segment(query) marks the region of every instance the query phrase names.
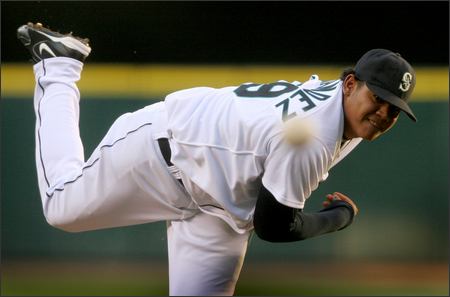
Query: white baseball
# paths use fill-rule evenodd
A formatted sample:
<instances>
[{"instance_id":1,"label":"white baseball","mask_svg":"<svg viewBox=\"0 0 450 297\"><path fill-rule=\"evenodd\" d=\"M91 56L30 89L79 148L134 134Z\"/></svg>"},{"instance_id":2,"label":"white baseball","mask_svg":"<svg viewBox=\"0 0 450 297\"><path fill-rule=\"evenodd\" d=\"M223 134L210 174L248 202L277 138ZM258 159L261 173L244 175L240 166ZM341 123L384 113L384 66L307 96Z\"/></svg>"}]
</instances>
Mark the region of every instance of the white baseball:
<instances>
[{"instance_id":1,"label":"white baseball","mask_svg":"<svg viewBox=\"0 0 450 297\"><path fill-rule=\"evenodd\" d=\"M284 134L285 140L289 143L293 145L302 145L306 143L310 140L313 135L315 130L312 122L308 119L302 119L298 117L293 118L288 120L284 123Z\"/></svg>"}]
</instances>

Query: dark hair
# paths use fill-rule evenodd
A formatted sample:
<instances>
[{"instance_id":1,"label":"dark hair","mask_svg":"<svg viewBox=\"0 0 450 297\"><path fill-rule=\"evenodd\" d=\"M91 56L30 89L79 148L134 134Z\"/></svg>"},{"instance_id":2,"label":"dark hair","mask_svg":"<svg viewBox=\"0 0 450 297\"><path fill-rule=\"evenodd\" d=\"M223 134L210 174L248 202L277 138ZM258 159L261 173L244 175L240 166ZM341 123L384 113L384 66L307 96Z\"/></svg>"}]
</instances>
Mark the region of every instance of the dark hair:
<instances>
[{"instance_id":1,"label":"dark hair","mask_svg":"<svg viewBox=\"0 0 450 297\"><path fill-rule=\"evenodd\" d=\"M352 68L347 68L343 70L340 76L340 80L344 81L347 76L351 74L355 74L355 70Z\"/></svg>"},{"instance_id":2,"label":"dark hair","mask_svg":"<svg viewBox=\"0 0 450 297\"><path fill-rule=\"evenodd\" d=\"M355 70L352 68L347 68L343 70L340 77L340 80L344 81L345 80L347 76L352 74L355 75ZM355 76L355 77L357 84L357 88L361 87L364 83L364 82L359 79Z\"/></svg>"}]
</instances>

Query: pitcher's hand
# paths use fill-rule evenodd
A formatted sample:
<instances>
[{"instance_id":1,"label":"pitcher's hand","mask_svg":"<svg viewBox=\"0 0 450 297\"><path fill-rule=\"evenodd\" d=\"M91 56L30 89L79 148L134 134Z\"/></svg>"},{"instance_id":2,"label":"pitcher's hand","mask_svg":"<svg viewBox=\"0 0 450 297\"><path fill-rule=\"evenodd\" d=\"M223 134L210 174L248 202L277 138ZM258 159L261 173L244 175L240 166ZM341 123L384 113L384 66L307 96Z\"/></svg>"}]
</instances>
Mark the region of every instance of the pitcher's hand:
<instances>
[{"instance_id":1,"label":"pitcher's hand","mask_svg":"<svg viewBox=\"0 0 450 297\"><path fill-rule=\"evenodd\" d=\"M334 200L341 200L346 202L351 205L354 211L355 217L359 211L355 203L347 196L339 192L335 192L332 194L328 194L326 195L326 199L323 203L323 206L326 207Z\"/></svg>"}]
</instances>

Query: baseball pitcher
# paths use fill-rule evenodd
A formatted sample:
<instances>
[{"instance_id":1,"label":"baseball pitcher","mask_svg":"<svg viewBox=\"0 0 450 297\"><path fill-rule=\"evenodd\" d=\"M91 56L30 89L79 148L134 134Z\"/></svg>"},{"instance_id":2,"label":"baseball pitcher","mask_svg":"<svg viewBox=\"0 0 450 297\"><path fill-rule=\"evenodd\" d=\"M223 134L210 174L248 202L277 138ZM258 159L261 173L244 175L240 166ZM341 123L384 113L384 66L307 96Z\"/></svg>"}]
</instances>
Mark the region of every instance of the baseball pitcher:
<instances>
[{"instance_id":1,"label":"baseball pitcher","mask_svg":"<svg viewBox=\"0 0 450 297\"><path fill-rule=\"evenodd\" d=\"M232 295L242 266L250 234L254 231L261 239L273 242L297 241L344 229L352 223L359 209L350 198L338 192L327 195L323 209L310 213L302 211L306 202L320 182L325 181L329 171L363 140L371 141L392 128L402 111L415 122L415 116L407 103L415 85L415 72L408 62L398 54L384 49L374 49L367 52L359 59L354 68L345 70L337 80L323 81L315 74L306 82L278 81L264 84L255 82L221 88L200 87L177 91L167 96L165 100L121 116L115 121L89 158L85 159L79 131L79 106L80 94L76 84L80 78L85 60L91 51L88 40L51 31L40 24L29 23L17 29L17 37L31 53L36 83L34 96L36 151L36 166L44 216L50 225L69 232L77 232L161 221L167 221L170 295Z\"/></svg>"}]
</instances>

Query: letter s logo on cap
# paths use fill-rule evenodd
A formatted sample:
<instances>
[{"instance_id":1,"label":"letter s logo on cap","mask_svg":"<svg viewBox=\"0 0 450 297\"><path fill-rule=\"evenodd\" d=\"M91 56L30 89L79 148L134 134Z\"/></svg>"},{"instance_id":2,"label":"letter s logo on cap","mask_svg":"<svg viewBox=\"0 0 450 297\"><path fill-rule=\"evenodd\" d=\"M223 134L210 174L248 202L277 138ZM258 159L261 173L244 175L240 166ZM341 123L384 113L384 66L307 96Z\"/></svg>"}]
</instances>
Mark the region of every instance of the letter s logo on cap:
<instances>
[{"instance_id":1,"label":"letter s logo on cap","mask_svg":"<svg viewBox=\"0 0 450 297\"><path fill-rule=\"evenodd\" d=\"M409 89L411 85L412 78L412 74L408 72L405 72L403 76L402 81L399 86L399 89L404 92L407 92Z\"/></svg>"}]
</instances>

